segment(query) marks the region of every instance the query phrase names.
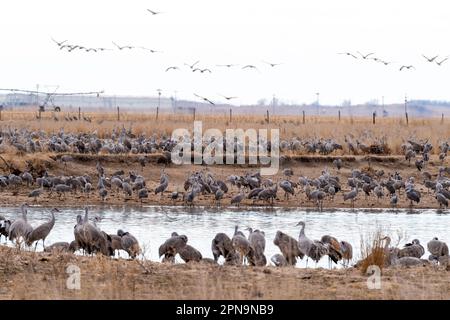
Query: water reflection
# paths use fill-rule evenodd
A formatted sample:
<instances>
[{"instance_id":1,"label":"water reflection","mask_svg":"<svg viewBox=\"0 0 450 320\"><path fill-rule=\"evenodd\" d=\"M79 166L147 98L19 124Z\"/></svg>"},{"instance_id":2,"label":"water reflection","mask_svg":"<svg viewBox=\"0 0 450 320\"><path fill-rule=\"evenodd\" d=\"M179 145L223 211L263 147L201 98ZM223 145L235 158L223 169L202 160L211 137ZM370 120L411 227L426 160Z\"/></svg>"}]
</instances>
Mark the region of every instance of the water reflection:
<instances>
[{"instance_id":1,"label":"water reflection","mask_svg":"<svg viewBox=\"0 0 450 320\"><path fill-rule=\"evenodd\" d=\"M265 231L266 235L266 255L269 260L272 255L280 252L272 241L278 229L294 237L298 238L299 228L294 226L301 220L306 221L306 235L312 239L320 239L322 235L329 234L353 244L355 258L359 257L361 237L367 237L380 228L395 240L399 234L403 235L400 245L418 237L424 245L435 236L450 243L450 216L446 210L414 210L414 215L408 210L375 209L367 210L344 210L340 209L323 211L276 208L266 210L262 208L228 209L206 208L193 208L187 209L182 207L140 206L99 206L90 208L90 217L98 216L102 219L98 224L106 233L116 233L119 227L135 235L142 245L146 247L146 257L159 262L158 247L174 231L188 236L190 244L202 252L204 257L211 257L211 241L217 232L224 232L231 236L236 224L243 229L248 226ZM56 219L56 225L45 242L49 244L59 241L73 241L73 228L78 214L84 215L84 209L80 208L62 208ZM50 216L48 208L33 207L29 208L29 221L34 227L48 220ZM1 207L0 214L10 219L17 217L20 209ZM318 265L326 267L328 262L325 257ZM306 261L300 261L297 266L304 267ZM38 250L42 250L42 245L38 244Z\"/></svg>"}]
</instances>

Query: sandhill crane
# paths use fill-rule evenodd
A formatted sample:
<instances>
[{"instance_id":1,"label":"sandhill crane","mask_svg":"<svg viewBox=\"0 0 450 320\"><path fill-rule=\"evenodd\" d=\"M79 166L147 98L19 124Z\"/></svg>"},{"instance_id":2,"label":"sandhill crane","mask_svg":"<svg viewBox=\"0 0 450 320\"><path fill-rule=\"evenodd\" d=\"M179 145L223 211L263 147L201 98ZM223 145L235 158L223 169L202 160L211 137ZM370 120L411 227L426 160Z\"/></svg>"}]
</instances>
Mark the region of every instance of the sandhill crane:
<instances>
[{"instance_id":1,"label":"sandhill crane","mask_svg":"<svg viewBox=\"0 0 450 320\"><path fill-rule=\"evenodd\" d=\"M358 194L358 187L354 188L349 192L344 194L344 201L346 201L350 199L351 201L352 208L354 208L354 203Z\"/></svg>"},{"instance_id":2,"label":"sandhill crane","mask_svg":"<svg viewBox=\"0 0 450 320\"><path fill-rule=\"evenodd\" d=\"M300 231L298 243L300 251L306 256L311 259L317 263L324 255L328 254L328 250L326 246L322 242L317 240L313 241L307 237L306 237L304 229L305 229L305 222L301 221L295 226L301 225L302 227ZM308 263L308 258L307 261Z\"/></svg>"},{"instance_id":3,"label":"sandhill crane","mask_svg":"<svg viewBox=\"0 0 450 320\"><path fill-rule=\"evenodd\" d=\"M160 180L160 184L155 188L155 195L159 193L161 193L161 197L162 197L164 192L167 188L168 187L169 179L167 175L163 173L161 176Z\"/></svg>"},{"instance_id":4,"label":"sandhill crane","mask_svg":"<svg viewBox=\"0 0 450 320\"><path fill-rule=\"evenodd\" d=\"M200 262L202 259L202 254L198 250L191 246L187 244L186 245L178 250L178 253L183 260L184 261L187 263L192 261L196 262Z\"/></svg>"},{"instance_id":5,"label":"sandhill crane","mask_svg":"<svg viewBox=\"0 0 450 320\"><path fill-rule=\"evenodd\" d=\"M235 228L233 236L238 235L243 236L241 237L245 237L244 233L238 230L239 228L239 226L237 225L235 225Z\"/></svg>"},{"instance_id":6,"label":"sandhill crane","mask_svg":"<svg viewBox=\"0 0 450 320\"><path fill-rule=\"evenodd\" d=\"M136 258L136 256L140 254L141 250L139 244L137 240L133 235L128 232L124 232L124 231L120 229L117 231L117 235L122 238L121 239L121 245L124 251L126 251L132 259Z\"/></svg>"},{"instance_id":7,"label":"sandhill crane","mask_svg":"<svg viewBox=\"0 0 450 320\"><path fill-rule=\"evenodd\" d=\"M56 39L51 38L52 41L56 43L58 47L61 47L64 43L68 41L69 40L59 41L54 40Z\"/></svg>"},{"instance_id":8,"label":"sandhill crane","mask_svg":"<svg viewBox=\"0 0 450 320\"><path fill-rule=\"evenodd\" d=\"M33 176L28 172L23 172L21 176L22 180L26 182L27 186L28 188L31 183L32 186L33 182Z\"/></svg>"},{"instance_id":9,"label":"sandhill crane","mask_svg":"<svg viewBox=\"0 0 450 320\"><path fill-rule=\"evenodd\" d=\"M274 67L282 64L280 63L273 63L265 61L262 61L262 62L267 64L272 67Z\"/></svg>"},{"instance_id":10,"label":"sandhill crane","mask_svg":"<svg viewBox=\"0 0 450 320\"><path fill-rule=\"evenodd\" d=\"M215 193L215 200L217 205L220 206L220 200L223 198L224 194L223 190L219 188L218 188Z\"/></svg>"},{"instance_id":11,"label":"sandhill crane","mask_svg":"<svg viewBox=\"0 0 450 320\"><path fill-rule=\"evenodd\" d=\"M212 105L214 105L216 104L209 99L205 97L203 97L195 93L194 94L195 96L205 101L206 102L207 102Z\"/></svg>"},{"instance_id":12,"label":"sandhill crane","mask_svg":"<svg viewBox=\"0 0 450 320\"><path fill-rule=\"evenodd\" d=\"M230 68L234 66L237 66L237 64L222 64L218 65L215 66L224 67Z\"/></svg>"},{"instance_id":13,"label":"sandhill crane","mask_svg":"<svg viewBox=\"0 0 450 320\"><path fill-rule=\"evenodd\" d=\"M89 254L99 252L104 255L109 256L115 255L111 244L112 239L109 235L102 231L92 223L89 220L88 213L88 209L89 208L85 207L85 215L83 219L80 214L77 217L77 223L74 228L74 234L76 242L78 247L82 249Z\"/></svg>"},{"instance_id":14,"label":"sandhill crane","mask_svg":"<svg viewBox=\"0 0 450 320\"><path fill-rule=\"evenodd\" d=\"M297 240L284 233L280 231L277 231L276 235L273 241L274 244L279 247L279 248L288 264L294 267L297 262L297 258L303 259L304 255L300 250Z\"/></svg>"},{"instance_id":15,"label":"sandhill crane","mask_svg":"<svg viewBox=\"0 0 450 320\"><path fill-rule=\"evenodd\" d=\"M448 206L448 201L446 197L441 193L437 192L435 197L437 200L441 209L442 205L443 206L447 208Z\"/></svg>"},{"instance_id":16,"label":"sandhill crane","mask_svg":"<svg viewBox=\"0 0 450 320\"><path fill-rule=\"evenodd\" d=\"M239 208L241 201L245 198L245 194L241 192L242 193L237 194L236 196L232 197L231 201L231 205L237 205Z\"/></svg>"},{"instance_id":17,"label":"sandhill crane","mask_svg":"<svg viewBox=\"0 0 450 320\"><path fill-rule=\"evenodd\" d=\"M32 197L34 198L34 202L36 202L38 197L44 192L43 184L43 180L42 180L40 188L35 189L31 191L28 195L28 197Z\"/></svg>"},{"instance_id":18,"label":"sandhill crane","mask_svg":"<svg viewBox=\"0 0 450 320\"><path fill-rule=\"evenodd\" d=\"M243 69L253 69L258 70L256 66L252 65L246 65L241 68Z\"/></svg>"},{"instance_id":19,"label":"sandhill crane","mask_svg":"<svg viewBox=\"0 0 450 320\"><path fill-rule=\"evenodd\" d=\"M178 235L178 233L174 232L173 232L170 238L165 241L159 248L159 257L163 256L164 254L163 262L175 262L175 257L178 252L182 248L186 245L188 241L188 237L185 235Z\"/></svg>"},{"instance_id":20,"label":"sandhill crane","mask_svg":"<svg viewBox=\"0 0 450 320\"><path fill-rule=\"evenodd\" d=\"M406 257L413 257L420 258L425 254L425 250L418 239L415 239L410 243L405 244L404 248L403 248L398 251L398 256L399 258Z\"/></svg>"},{"instance_id":21,"label":"sandhill crane","mask_svg":"<svg viewBox=\"0 0 450 320\"><path fill-rule=\"evenodd\" d=\"M265 233L259 230L254 230L253 232L252 228L248 228L246 229L250 232L249 233L248 239L250 243L254 250L255 260L255 265L258 266L265 266L267 262L267 260L264 254L265 248Z\"/></svg>"},{"instance_id":22,"label":"sandhill crane","mask_svg":"<svg viewBox=\"0 0 450 320\"><path fill-rule=\"evenodd\" d=\"M271 257L272 264L273 262L276 267L285 267L289 265L285 257L281 254L276 254Z\"/></svg>"},{"instance_id":23,"label":"sandhill crane","mask_svg":"<svg viewBox=\"0 0 450 320\"><path fill-rule=\"evenodd\" d=\"M120 257L120 250L123 250L122 243L122 238L116 234L109 234L109 235L111 238L111 245L113 252L118 252L118 256Z\"/></svg>"},{"instance_id":24,"label":"sandhill crane","mask_svg":"<svg viewBox=\"0 0 450 320\"><path fill-rule=\"evenodd\" d=\"M396 193L394 193L391 198L390 201L390 203L393 208L397 206L398 201L398 197Z\"/></svg>"},{"instance_id":25,"label":"sandhill crane","mask_svg":"<svg viewBox=\"0 0 450 320\"><path fill-rule=\"evenodd\" d=\"M108 193L108 191L104 188L100 188L99 191L99 195L102 201L105 201L106 197Z\"/></svg>"},{"instance_id":26,"label":"sandhill crane","mask_svg":"<svg viewBox=\"0 0 450 320\"><path fill-rule=\"evenodd\" d=\"M359 53L363 59L367 59L369 56L374 54L375 53L362 54L361 52L357 51L358 55Z\"/></svg>"},{"instance_id":27,"label":"sandhill crane","mask_svg":"<svg viewBox=\"0 0 450 320\"><path fill-rule=\"evenodd\" d=\"M281 188L285 192L284 196L285 200L289 200L289 194L295 195L294 189L292 186L291 182L287 180L284 180L279 183L279 184Z\"/></svg>"},{"instance_id":28,"label":"sandhill crane","mask_svg":"<svg viewBox=\"0 0 450 320\"><path fill-rule=\"evenodd\" d=\"M432 240L427 243L427 248L431 255L429 256L429 260L435 260L439 261L440 257L449 257L449 250L447 245L445 242L441 241L436 237L435 236Z\"/></svg>"},{"instance_id":29,"label":"sandhill crane","mask_svg":"<svg viewBox=\"0 0 450 320\"><path fill-rule=\"evenodd\" d=\"M127 45L125 46L120 46L114 42L112 42L114 46L116 46L119 50L128 49L134 49L134 47L132 46Z\"/></svg>"},{"instance_id":30,"label":"sandhill crane","mask_svg":"<svg viewBox=\"0 0 450 320\"><path fill-rule=\"evenodd\" d=\"M428 57L422 54L422 58L423 56L428 62L432 62L437 58L440 56L436 55L436 56L429 58L431 57Z\"/></svg>"},{"instance_id":31,"label":"sandhill crane","mask_svg":"<svg viewBox=\"0 0 450 320\"><path fill-rule=\"evenodd\" d=\"M328 235L323 235L320 241L324 244L327 245L328 250L329 262L330 270L331 268L331 261L332 261L337 264L339 260L343 259L342 258L341 247L340 243L335 237Z\"/></svg>"},{"instance_id":32,"label":"sandhill crane","mask_svg":"<svg viewBox=\"0 0 450 320\"><path fill-rule=\"evenodd\" d=\"M33 230L32 226L27 222L27 210L28 204L25 203L21 205L20 210L21 208L22 217L17 219L12 222L9 228L9 234L8 236L11 241L16 240L16 243L20 245L21 242L26 240L28 236Z\"/></svg>"},{"instance_id":33,"label":"sandhill crane","mask_svg":"<svg viewBox=\"0 0 450 320\"><path fill-rule=\"evenodd\" d=\"M143 200L144 199L148 198L148 196L149 196L147 188L143 188L138 190L138 198L142 204Z\"/></svg>"},{"instance_id":34,"label":"sandhill crane","mask_svg":"<svg viewBox=\"0 0 450 320\"><path fill-rule=\"evenodd\" d=\"M165 72L167 72L171 70L178 70L180 69L176 66L171 66L167 68L166 67Z\"/></svg>"},{"instance_id":35,"label":"sandhill crane","mask_svg":"<svg viewBox=\"0 0 450 320\"><path fill-rule=\"evenodd\" d=\"M56 242L44 248L44 252L54 253L71 252L73 252L72 253L76 251L76 249L74 246L67 242Z\"/></svg>"},{"instance_id":36,"label":"sandhill crane","mask_svg":"<svg viewBox=\"0 0 450 320\"><path fill-rule=\"evenodd\" d=\"M420 192L416 190L411 186L412 187L407 188L406 191L406 195L407 197L410 201L410 205L412 208L413 204L413 201L417 203L421 202L420 201L421 196Z\"/></svg>"},{"instance_id":37,"label":"sandhill crane","mask_svg":"<svg viewBox=\"0 0 450 320\"><path fill-rule=\"evenodd\" d=\"M436 63L439 67L440 66L446 61L450 58L448 57L445 58L440 61L436 61Z\"/></svg>"},{"instance_id":38,"label":"sandhill crane","mask_svg":"<svg viewBox=\"0 0 450 320\"><path fill-rule=\"evenodd\" d=\"M352 260L353 256L353 249L352 245L348 242L344 241L340 241L340 250L342 254L342 258L344 266L348 266L349 262Z\"/></svg>"},{"instance_id":39,"label":"sandhill crane","mask_svg":"<svg viewBox=\"0 0 450 320\"><path fill-rule=\"evenodd\" d=\"M145 9L153 15L161 14L163 12L153 11L155 10Z\"/></svg>"},{"instance_id":40,"label":"sandhill crane","mask_svg":"<svg viewBox=\"0 0 450 320\"><path fill-rule=\"evenodd\" d=\"M235 251L239 253L239 258L240 264L244 264L244 258L247 258L247 260L250 265L254 265L255 261L254 257L255 253L254 250L249 241L242 233L235 232L235 234L232 239L232 244L235 250Z\"/></svg>"},{"instance_id":41,"label":"sandhill crane","mask_svg":"<svg viewBox=\"0 0 450 320\"><path fill-rule=\"evenodd\" d=\"M225 233L218 233L212 241L211 245L211 249L214 257L214 261L217 262L219 257L222 256L225 258L225 265L235 265L239 263L239 256L235 250L233 246L232 241Z\"/></svg>"},{"instance_id":42,"label":"sandhill crane","mask_svg":"<svg viewBox=\"0 0 450 320\"><path fill-rule=\"evenodd\" d=\"M229 101L233 99L237 99L239 97L234 96L230 96L220 95L221 96L225 99Z\"/></svg>"},{"instance_id":43,"label":"sandhill crane","mask_svg":"<svg viewBox=\"0 0 450 320\"><path fill-rule=\"evenodd\" d=\"M416 68L412 65L402 65L399 70L400 71L402 71L404 69L411 70L409 69L414 69Z\"/></svg>"},{"instance_id":44,"label":"sandhill crane","mask_svg":"<svg viewBox=\"0 0 450 320\"><path fill-rule=\"evenodd\" d=\"M31 246L36 240L35 251L39 240L42 240L43 246L45 249L45 240L48 235L53 228L55 223L55 212L60 212L60 210L54 207L51 211L51 217L50 221L47 222L40 225L32 230L32 231L28 236L26 240L26 245Z\"/></svg>"},{"instance_id":45,"label":"sandhill crane","mask_svg":"<svg viewBox=\"0 0 450 320\"><path fill-rule=\"evenodd\" d=\"M342 165L342 159L340 158L336 158L338 159L333 160L333 163L336 167L338 171L341 169Z\"/></svg>"},{"instance_id":46,"label":"sandhill crane","mask_svg":"<svg viewBox=\"0 0 450 320\"><path fill-rule=\"evenodd\" d=\"M355 58L353 59L357 59L357 56L349 52L342 52L337 54L342 54Z\"/></svg>"}]
</instances>

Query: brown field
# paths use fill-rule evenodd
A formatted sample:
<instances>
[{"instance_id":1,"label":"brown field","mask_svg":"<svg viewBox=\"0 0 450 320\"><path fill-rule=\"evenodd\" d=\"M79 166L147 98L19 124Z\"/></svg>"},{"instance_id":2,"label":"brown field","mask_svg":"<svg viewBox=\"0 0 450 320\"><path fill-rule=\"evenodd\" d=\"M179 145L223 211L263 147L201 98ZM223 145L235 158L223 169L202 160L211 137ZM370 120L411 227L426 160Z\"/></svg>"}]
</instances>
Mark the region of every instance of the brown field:
<instances>
[{"instance_id":1,"label":"brown field","mask_svg":"<svg viewBox=\"0 0 450 320\"><path fill-rule=\"evenodd\" d=\"M146 261L133 261L121 259L111 259L99 256L91 257L83 257L70 254L54 254L18 251L17 249L0 246L0 299L182 299L213 299L217 300L230 299L450 299L450 280L449 273L440 267L434 266L407 268L389 268L383 270L381 281L381 290L367 289L367 276L354 268L333 270L263 267L239 267L212 265L204 263L195 263L171 265ZM66 286L68 275L66 269L70 263L80 267L81 285L80 290L69 290Z\"/></svg>"},{"instance_id":2,"label":"brown field","mask_svg":"<svg viewBox=\"0 0 450 320\"><path fill-rule=\"evenodd\" d=\"M375 126L370 117L342 117L340 121L336 117L320 116L306 116L304 125L302 116L270 116L268 123L264 111L259 115L233 115L231 123L228 114L196 114L195 120L203 120L203 130L210 128L217 128L223 132L228 128L244 128L263 129L279 128L281 139L289 139L294 137L305 138L332 138L345 147L343 153L347 152L344 140L345 136L355 137L351 140L359 139L363 143L370 144L384 137L393 154L401 154L401 144L408 139L421 140L428 140L435 146L432 153L438 153L438 143L450 137L449 119L433 118L410 119L407 126L404 118L377 118ZM192 114L178 114L160 113L157 121L155 113L121 112L119 122L117 118L117 113L112 112L108 113L94 112L82 113L82 115L90 118L91 122L83 121L65 121L64 116L68 114L78 116L78 112L43 112L39 121L37 117L37 112L29 111L3 111L1 116L0 127L25 128L50 132L58 132L62 128L67 132L97 132L100 137L107 137L114 128L132 128L134 134L144 133L148 136L153 134L170 136L173 130L177 128L186 128L192 131L194 118ZM53 120L55 115L59 121Z\"/></svg>"}]
</instances>

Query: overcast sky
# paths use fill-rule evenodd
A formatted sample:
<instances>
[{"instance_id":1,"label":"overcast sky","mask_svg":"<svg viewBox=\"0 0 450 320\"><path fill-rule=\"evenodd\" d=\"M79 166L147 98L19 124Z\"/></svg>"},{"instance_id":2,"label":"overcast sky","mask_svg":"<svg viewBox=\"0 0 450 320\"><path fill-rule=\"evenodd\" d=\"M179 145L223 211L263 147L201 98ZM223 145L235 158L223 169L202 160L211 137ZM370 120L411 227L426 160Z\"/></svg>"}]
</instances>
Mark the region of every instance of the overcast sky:
<instances>
[{"instance_id":1,"label":"overcast sky","mask_svg":"<svg viewBox=\"0 0 450 320\"><path fill-rule=\"evenodd\" d=\"M235 0L221 1L205 0L175 1L47 0L15 0L1 2L0 87L34 89L37 85L60 85L59 91L102 90L111 95L156 95L156 90L160 88L164 97L176 94L178 98L195 99L194 92L217 102L225 101L218 94L240 97L233 102L239 104L253 103L262 98L271 99L273 94L288 103L310 103L316 99L316 92L320 92L320 104L339 104L349 98L354 104L384 97L386 103L403 101L405 93L412 99L450 100L449 80L450 60L440 66L426 61L421 55L445 57L450 54L450 4L446 1L360 1L356 0L288 1ZM98 53L60 50L52 39L90 47L115 48L112 41L120 45L145 46L162 52L153 54L144 50L114 50ZM359 50L363 53L375 52L375 56L394 63L388 66L369 60L356 59L336 53ZM183 64L198 61L198 66L210 68L212 73L193 73ZM416 70L398 72L401 64L414 65ZM255 64L259 70L241 70L242 65ZM230 69L215 66L229 63L241 65ZM179 66L181 70L165 72L168 66ZM283 63L273 68L261 61ZM145 9L162 11L154 16Z\"/></svg>"}]
</instances>

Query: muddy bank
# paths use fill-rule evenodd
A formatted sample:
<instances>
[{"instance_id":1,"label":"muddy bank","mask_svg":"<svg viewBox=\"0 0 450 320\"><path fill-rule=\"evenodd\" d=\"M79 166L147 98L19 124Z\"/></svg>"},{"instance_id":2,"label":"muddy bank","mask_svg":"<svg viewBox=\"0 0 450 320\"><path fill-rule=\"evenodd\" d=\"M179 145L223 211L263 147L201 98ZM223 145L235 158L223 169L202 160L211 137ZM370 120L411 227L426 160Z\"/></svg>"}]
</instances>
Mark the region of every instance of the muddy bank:
<instances>
[{"instance_id":1,"label":"muddy bank","mask_svg":"<svg viewBox=\"0 0 450 320\"><path fill-rule=\"evenodd\" d=\"M183 185L188 175L195 171L204 170L210 171L215 178L225 180L231 175L242 175L248 172L255 172L259 168L243 165L225 165L217 166L187 165L179 166L171 164L158 163L158 155L142 167L135 156L115 156L101 157L97 155L90 157L85 155L81 158L74 157L72 161L65 164L57 160L54 155L41 155L37 158L29 156L8 158L4 156L18 171L30 170L36 176L38 171L47 170L50 175L57 175L74 176L87 174L92 177L94 190L89 194L75 193L67 193L59 197L56 193L45 192L34 202L33 198L28 197L29 192L39 187L35 185L28 186L24 184L17 188L1 188L0 193L0 203L14 205L27 202L45 206L76 206L82 204L98 205L102 204L113 205L133 204L138 205L183 205L182 196L184 190ZM370 165L366 156L343 158L343 167L339 171L332 165L333 157L323 157L307 157L300 159L287 159L283 161L278 175L269 177L275 182L287 178L282 175L282 168L292 168L294 172L293 181L298 181L298 177L304 176L311 178L318 177L326 167L331 174L339 177L343 190L332 199L327 197L323 204L323 208L346 208L351 207L350 201L344 201L343 192L351 191L346 181L351 175L351 170L356 169L374 172L382 169L385 173L382 179L386 179L390 173L397 172L405 179L409 177L414 177L417 188L422 194L421 202L413 206L417 208L440 208L432 192L423 185L424 179L421 172L400 157L384 157L371 158ZM149 197L141 202L134 193L132 197L125 196L122 191L109 189L106 199L102 201L95 187L97 183L97 173L95 167L97 160L101 161L107 176L111 176L115 171L122 170L126 173L133 171L144 176L149 191ZM284 207L296 207L315 208L316 204L308 200L303 190L298 188L295 195L285 201L283 192L280 188L274 205ZM360 208L390 208L390 197L385 189L385 197L378 199L373 194L367 198L361 189L354 205ZM154 194L154 190L158 184L162 169L169 175L169 185L167 190L162 196ZM432 157L425 170L435 179L442 164L436 157ZM201 195L195 199L194 206L215 206L213 194ZM239 192L237 188L229 185L229 191L219 204L223 207L230 206L230 199ZM398 208L409 208L410 204L403 189L399 196ZM240 206L267 206L266 203L244 199ZM181 192L178 200L172 201L170 196L173 191ZM1 174L9 174L9 170L3 164L0 168Z\"/></svg>"}]
</instances>

